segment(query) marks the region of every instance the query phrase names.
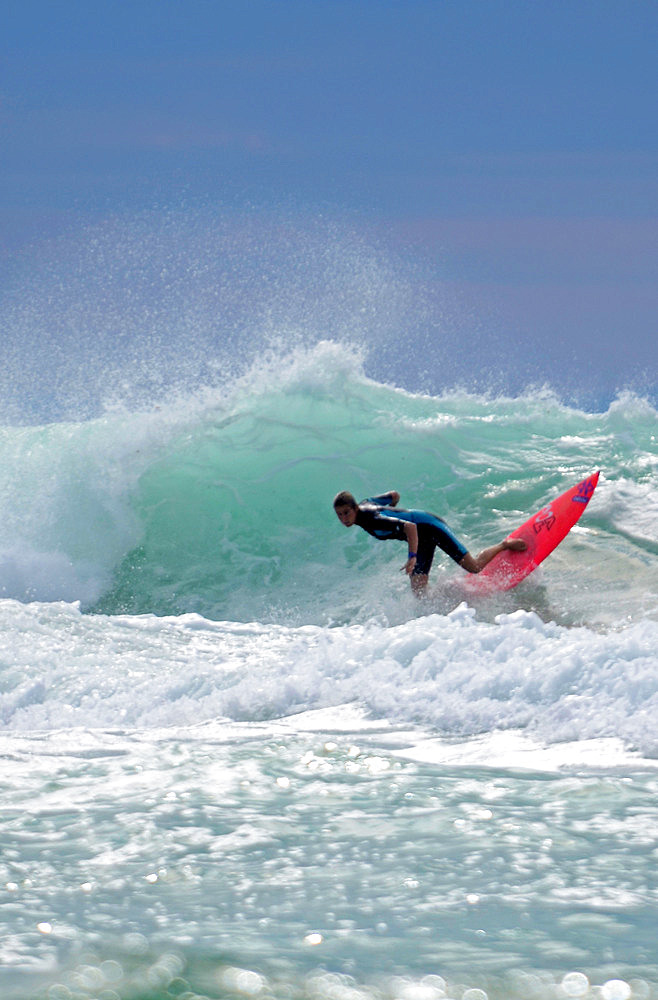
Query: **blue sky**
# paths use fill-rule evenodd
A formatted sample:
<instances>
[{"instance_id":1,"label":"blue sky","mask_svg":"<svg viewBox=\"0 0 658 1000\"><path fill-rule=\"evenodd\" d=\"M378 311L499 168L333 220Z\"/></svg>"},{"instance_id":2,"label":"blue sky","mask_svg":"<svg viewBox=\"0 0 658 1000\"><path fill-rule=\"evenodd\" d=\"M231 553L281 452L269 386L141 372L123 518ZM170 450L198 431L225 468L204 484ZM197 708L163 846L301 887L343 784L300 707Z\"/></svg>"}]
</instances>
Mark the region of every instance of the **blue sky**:
<instances>
[{"instance_id":1,"label":"blue sky","mask_svg":"<svg viewBox=\"0 0 658 1000\"><path fill-rule=\"evenodd\" d=\"M657 332L658 4L651 0L261 0L89 0L84 4L7 0L0 13L0 262L6 264L27 247L72 227L160 205L223 203L239 213L241 205L286 206L299 213L343 215L402 254L416 255L436 284L449 289L467 314L481 316L536 359L536 377L566 356L581 369L594 360L609 390L629 384L656 390Z\"/></svg>"}]
</instances>

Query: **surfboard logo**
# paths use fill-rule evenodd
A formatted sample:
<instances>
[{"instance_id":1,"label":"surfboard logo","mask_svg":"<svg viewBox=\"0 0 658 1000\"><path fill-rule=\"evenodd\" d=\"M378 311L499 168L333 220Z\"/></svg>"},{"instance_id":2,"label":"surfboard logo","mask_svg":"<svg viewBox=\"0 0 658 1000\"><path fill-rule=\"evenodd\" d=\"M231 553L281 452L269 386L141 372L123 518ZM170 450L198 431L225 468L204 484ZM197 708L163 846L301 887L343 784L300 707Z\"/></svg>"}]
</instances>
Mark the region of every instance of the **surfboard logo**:
<instances>
[{"instance_id":1,"label":"surfboard logo","mask_svg":"<svg viewBox=\"0 0 658 1000\"><path fill-rule=\"evenodd\" d=\"M550 505L538 512L534 521L533 526L535 533L538 534L543 529L549 532L556 520L556 517Z\"/></svg>"},{"instance_id":2,"label":"surfboard logo","mask_svg":"<svg viewBox=\"0 0 658 1000\"><path fill-rule=\"evenodd\" d=\"M596 483L592 478L585 480L578 485L577 491L572 498L572 502L587 504L589 501L595 489Z\"/></svg>"}]
</instances>

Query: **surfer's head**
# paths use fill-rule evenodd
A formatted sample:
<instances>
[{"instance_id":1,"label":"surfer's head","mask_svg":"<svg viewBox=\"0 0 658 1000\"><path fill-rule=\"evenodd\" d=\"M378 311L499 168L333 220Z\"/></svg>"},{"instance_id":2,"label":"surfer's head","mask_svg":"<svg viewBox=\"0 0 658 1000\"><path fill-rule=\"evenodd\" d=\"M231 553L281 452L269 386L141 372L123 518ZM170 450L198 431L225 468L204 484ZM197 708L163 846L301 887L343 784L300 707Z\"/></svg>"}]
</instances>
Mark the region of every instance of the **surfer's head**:
<instances>
[{"instance_id":1,"label":"surfer's head","mask_svg":"<svg viewBox=\"0 0 658 1000\"><path fill-rule=\"evenodd\" d=\"M358 508L357 503L353 495L347 491L340 491L333 500L333 506L337 516L343 525L348 526L355 525Z\"/></svg>"}]
</instances>

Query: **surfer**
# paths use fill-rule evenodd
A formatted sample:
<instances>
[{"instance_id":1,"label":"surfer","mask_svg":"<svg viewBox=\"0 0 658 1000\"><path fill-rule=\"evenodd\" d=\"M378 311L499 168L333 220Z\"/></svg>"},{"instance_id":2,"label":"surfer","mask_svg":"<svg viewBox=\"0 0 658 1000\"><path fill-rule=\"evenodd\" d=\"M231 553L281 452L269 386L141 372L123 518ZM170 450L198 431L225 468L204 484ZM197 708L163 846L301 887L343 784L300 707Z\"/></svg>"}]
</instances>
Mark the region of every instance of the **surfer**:
<instances>
[{"instance_id":1,"label":"surfer","mask_svg":"<svg viewBox=\"0 0 658 1000\"><path fill-rule=\"evenodd\" d=\"M425 590L436 547L440 548L469 573L477 574L497 555L505 550L523 551L527 545L521 538L507 539L480 552L474 557L454 535L442 519L427 511L396 509L401 494L393 490L357 503L353 495L346 491L339 492L334 499L333 506L339 520L347 527L357 525L378 539L396 539L406 541L408 545L408 559L402 568L410 578L411 588L419 596Z\"/></svg>"}]
</instances>

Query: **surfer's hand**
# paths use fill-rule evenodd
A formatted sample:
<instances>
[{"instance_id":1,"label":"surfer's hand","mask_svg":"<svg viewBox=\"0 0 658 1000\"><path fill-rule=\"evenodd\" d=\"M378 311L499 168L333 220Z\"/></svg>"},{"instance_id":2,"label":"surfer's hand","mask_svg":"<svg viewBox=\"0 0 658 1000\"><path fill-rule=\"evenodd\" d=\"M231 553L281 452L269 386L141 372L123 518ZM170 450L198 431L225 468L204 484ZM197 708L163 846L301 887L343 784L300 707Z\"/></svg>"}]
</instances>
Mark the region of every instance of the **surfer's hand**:
<instances>
[{"instance_id":1,"label":"surfer's hand","mask_svg":"<svg viewBox=\"0 0 658 1000\"><path fill-rule=\"evenodd\" d=\"M414 557L409 558L403 567L401 567L401 571L405 571L407 575L411 575L415 566L416 562L416 556L412 556Z\"/></svg>"}]
</instances>

